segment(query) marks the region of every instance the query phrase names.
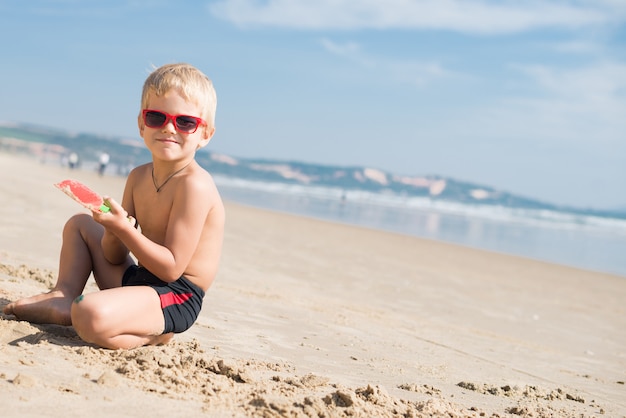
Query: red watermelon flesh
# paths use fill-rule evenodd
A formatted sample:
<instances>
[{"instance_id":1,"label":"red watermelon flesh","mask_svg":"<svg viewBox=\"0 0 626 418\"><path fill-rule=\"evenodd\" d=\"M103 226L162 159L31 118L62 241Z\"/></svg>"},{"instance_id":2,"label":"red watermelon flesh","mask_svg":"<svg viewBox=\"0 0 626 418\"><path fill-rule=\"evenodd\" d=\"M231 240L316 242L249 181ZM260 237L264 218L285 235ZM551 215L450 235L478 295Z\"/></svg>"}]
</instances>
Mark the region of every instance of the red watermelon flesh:
<instances>
[{"instance_id":1,"label":"red watermelon flesh","mask_svg":"<svg viewBox=\"0 0 626 418\"><path fill-rule=\"evenodd\" d=\"M76 180L67 179L55 184L55 186L79 203L89 209L104 212L108 212L109 208L105 205L102 197L85 185Z\"/></svg>"}]
</instances>

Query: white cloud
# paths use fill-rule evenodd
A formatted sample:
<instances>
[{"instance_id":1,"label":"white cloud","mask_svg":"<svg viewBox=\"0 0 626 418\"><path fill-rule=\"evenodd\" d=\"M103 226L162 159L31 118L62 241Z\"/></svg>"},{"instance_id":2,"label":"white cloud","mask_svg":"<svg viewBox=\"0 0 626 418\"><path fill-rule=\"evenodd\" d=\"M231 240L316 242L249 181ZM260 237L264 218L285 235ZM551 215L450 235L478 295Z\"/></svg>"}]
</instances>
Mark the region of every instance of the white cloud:
<instances>
[{"instance_id":1,"label":"white cloud","mask_svg":"<svg viewBox=\"0 0 626 418\"><path fill-rule=\"evenodd\" d=\"M626 17L626 2L611 0L529 0L524 1L462 0L279 0L260 1L256 0L219 0L211 3L208 8L215 16L242 26L268 26L310 30L333 29L345 30L360 29L439 29L471 33L511 33L540 28L558 28L573 29L595 25L603 25L615 22L623 22Z\"/></svg>"},{"instance_id":2,"label":"white cloud","mask_svg":"<svg viewBox=\"0 0 626 418\"><path fill-rule=\"evenodd\" d=\"M321 45L328 51L336 55L344 57L354 57L358 55L360 51L360 45L355 42L349 42L341 44L334 42L329 39L325 38L321 40Z\"/></svg>"},{"instance_id":3,"label":"white cloud","mask_svg":"<svg viewBox=\"0 0 626 418\"><path fill-rule=\"evenodd\" d=\"M626 88L626 65L607 62L588 67L564 70L555 69L544 65L526 66L517 67L531 77L542 86L548 90L556 93L565 98L586 101L608 101L612 102L617 99L617 95Z\"/></svg>"},{"instance_id":4,"label":"white cloud","mask_svg":"<svg viewBox=\"0 0 626 418\"><path fill-rule=\"evenodd\" d=\"M624 147L623 134L626 129L626 65L618 63L606 62L574 69L559 69L542 65L515 67L528 77L532 83L539 87L541 93L530 97L521 97L502 99L496 107L482 111L484 118L482 125L493 135L501 135L505 131L510 136L532 140L575 144L592 143L600 146L607 145Z\"/></svg>"},{"instance_id":5,"label":"white cloud","mask_svg":"<svg viewBox=\"0 0 626 418\"><path fill-rule=\"evenodd\" d=\"M350 61L357 65L362 69L372 70L377 72L380 75L397 83L409 84L415 87L421 87L435 80L447 77L457 77L461 75L446 69L438 62L433 60L426 61L422 61L407 59L393 59L386 57L379 57L368 54L364 51L360 44L354 42L338 43L324 37L320 42L323 47L329 52L335 55Z\"/></svg>"}]
</instances>

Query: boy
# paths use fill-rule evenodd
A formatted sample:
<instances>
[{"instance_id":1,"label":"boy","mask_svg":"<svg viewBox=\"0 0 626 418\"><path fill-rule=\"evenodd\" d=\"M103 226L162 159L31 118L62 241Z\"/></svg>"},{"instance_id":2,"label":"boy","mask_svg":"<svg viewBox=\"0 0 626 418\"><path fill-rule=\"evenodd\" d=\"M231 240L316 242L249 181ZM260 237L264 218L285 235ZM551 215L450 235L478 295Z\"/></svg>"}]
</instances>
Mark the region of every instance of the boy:
<instances>
[{"instance_id":1,"label":"boy","mask_svg":"<svg viewBox=\"0 0 626 418\"><path fill-rule=\"evenodd\" d=\"M64 226L57 284L50 292L10 303L3 309L5 313L30 322L72 325L83 340L110 349L128 348L169 342L174 333L183 332L193 324L200 311L203 297L216 275L221 253L225 218L223 204L211 176L195 160L195 152L208 144L214 133L216 95L212 83L202 72L188 64L170 64L158 68L148 76L144 84L138 121L139 132L152 156L152 162L136 168L128 175L121 204L107 197L111 212L74 215ZM92 271L100 291L82 295L85 285ZM129 219L134 218L141 227L141 233ZM138 260L137 266L130 253Z\"/></svg>"}]
</instances>

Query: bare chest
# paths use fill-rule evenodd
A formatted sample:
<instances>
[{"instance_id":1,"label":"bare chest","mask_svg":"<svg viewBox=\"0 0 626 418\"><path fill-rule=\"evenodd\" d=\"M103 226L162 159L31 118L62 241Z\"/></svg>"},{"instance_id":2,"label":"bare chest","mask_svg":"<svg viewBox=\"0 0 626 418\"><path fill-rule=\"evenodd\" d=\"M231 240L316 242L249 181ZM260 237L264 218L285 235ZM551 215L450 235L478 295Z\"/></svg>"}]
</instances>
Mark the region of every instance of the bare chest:
<instances>
[{"instance_id":1,"label":"bare chest","mask_svg":"<svg viewBox=\"0 0 626 418\"><path fill-rule=\"evenodd\" d=\"M162 244L165 238L168 223L173 201L173 198L170 193L157 193L153 191L144 191L141 195L134 199L136 218L141 228L143 235L149 238L153 241Z\"/></svg>"}]
</instances>

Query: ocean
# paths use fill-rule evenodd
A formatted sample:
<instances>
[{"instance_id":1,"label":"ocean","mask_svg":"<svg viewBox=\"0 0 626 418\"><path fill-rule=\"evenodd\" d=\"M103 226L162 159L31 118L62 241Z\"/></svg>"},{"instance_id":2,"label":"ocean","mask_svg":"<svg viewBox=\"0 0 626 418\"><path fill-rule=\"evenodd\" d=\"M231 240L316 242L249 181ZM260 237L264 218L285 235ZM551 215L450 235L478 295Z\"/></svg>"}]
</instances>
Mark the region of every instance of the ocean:
<instances>
[{"instance_id":1,"label":"ocean","mask_svg":"<svg viewBox=\"0 0 626 418\"><path fill-rule=\"evenodd\" d=\"M437 201L429 199L333 188L259 182L216 176L215 180L224 199L256 207L319 219L381 230L440 241L595 271L616 274L626 278L626 220L545 210L520 209Z\"/></svg>"}]
</instances>

